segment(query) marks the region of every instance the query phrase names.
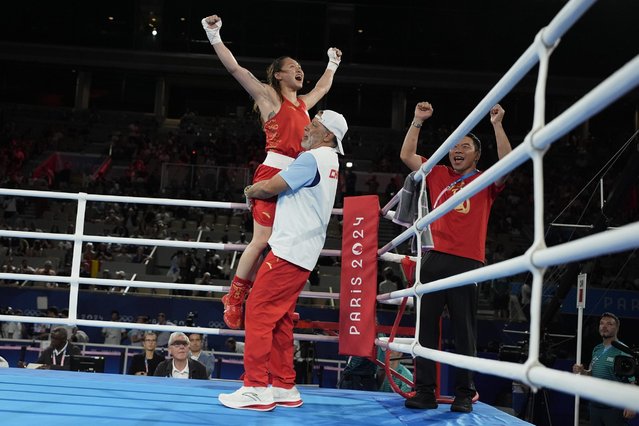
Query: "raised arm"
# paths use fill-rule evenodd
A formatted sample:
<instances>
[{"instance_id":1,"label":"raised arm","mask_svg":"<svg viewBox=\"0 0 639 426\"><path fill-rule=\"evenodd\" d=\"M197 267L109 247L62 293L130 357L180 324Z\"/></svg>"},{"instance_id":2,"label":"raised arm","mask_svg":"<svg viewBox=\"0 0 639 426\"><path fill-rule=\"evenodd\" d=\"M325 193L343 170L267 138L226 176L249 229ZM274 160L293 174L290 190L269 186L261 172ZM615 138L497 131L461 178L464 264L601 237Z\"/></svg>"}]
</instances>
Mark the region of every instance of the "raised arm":
<instances>
[{"instance_id":1,"label":"raised arm","mask_svg":"<svg viewBox=\"0 0 639 426\"><path fill-rule=\"evenodd\" d=\"M300 96L303 100L309 110L317 104L329 91L332 85L334 75L341 61L342 53L338 48L332 47L328 49L327 53L329 60L325 71L314 87L309 93Z\"/></svg>"},{"instance_id":2,"label":"raised arm","mask_svg":"<svg viewBox=\"0 0 639 426\"><path fill-rule=\"evenodd\" d=\"M421 102L416 105L414 117L405 136L405 138L400 153L400 158L405 165L412 171L418 170L422 164L422 157L416 153L417 151L417 144L420 132L423 122L432 116L434 110L431 104L427 102Z\"/></svg>"},{"instance_id":3,"label":"raised arm","mask_svg":"<svg viewBox=\"0 0 639 426\"><path fill-rule=\"evenodd\" d=\"M506 111L498 104L490 110L490 119L494 129L497 148L497 153L500 160L513 150L503 127L502 121ZM503 185L509 176L507 175L494 182L498 186Z\"/></svg>"},{"instance_id":4,"label":"raised arm","mask_svg":"<svg viewBox=\"0 0 639 426\"><path fill-rule=\"evenodd\" d=\"M235 78L254 100L263 114L267 114L274 110L279 108L279 100L274 90L269 86L261 82L249 71L245 68L239 65L237 61L231 52L221 40L220 31L222 25L222 21L220 17L216 15L203 18L201 22L209 40L221 62L230 74Z\"/></svg>"}]
</instances>

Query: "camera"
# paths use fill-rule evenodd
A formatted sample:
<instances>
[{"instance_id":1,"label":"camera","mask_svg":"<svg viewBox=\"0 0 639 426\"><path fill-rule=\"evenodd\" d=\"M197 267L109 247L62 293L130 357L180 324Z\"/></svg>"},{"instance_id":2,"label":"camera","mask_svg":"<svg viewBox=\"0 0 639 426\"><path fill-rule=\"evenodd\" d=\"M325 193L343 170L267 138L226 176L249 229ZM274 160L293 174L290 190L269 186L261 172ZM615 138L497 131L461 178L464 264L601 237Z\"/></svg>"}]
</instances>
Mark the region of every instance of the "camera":
<instances>
[{"instance_id":1,"label":"camera","mask_svg":"<svg viewBox=\"0 0 639 426\"><path fill-rule=\"evenodd\" d=\"M187 314L187 315L185 323L186 326L191 327L195 326L195 321L198 317L198 312L196 311L192 311Z\"/></svg>"},{"instance_id":2,"label":"camera","mask_svg":"<svg viewBox=\"0 0 639 426\"><path fill-rule=\"evenodd\" d=\"M633 376L637 373L637 364L639 361L639 354L636 347L631 348L622 343L617 341L613 341L612 344L614 347L627 354L628 355L617 355L614 360L613 370L615 375L622 378L627 378Z\"/></svg>"},{"instance_id":3,"label":"camera","mask_svg":"<svg viewBox=\"0 0 639 426\"><path fill-rule=\"evenodd\" d=\"M0 307L0 315L14 315L15 313L15 312L12 307L8 307L5 309L4 307Z\"/></svg>"},{"instance_id":4,"label":"camera","mask_svg":"<svg viewBox=\"0 0 639 426\"><path fill-rule=\"evenodd\" d=\"M499 348L498 358L500 361L504 361L516 363L523 363L528 359L529 351L529 340L518 341L515 345L508 345L502 344ZM540 344L539 352L538 356L539 362L548 367L552 367L557 359L557 355L554 350L554 347L548 339L554 335L545 335Z\"/></svg>"},{"instance_id":5,"label":"camera","mask_svg":"<svg viewBox=\"0 0 639 426\"><path fill-rule=\"evenodd\" d=\"M636 375L637 359L629 356L623 355L617 355L614 360L614 367L613 365L615 375L622 377L628 377Z\"/></svg>"},{"instance_id":6,"label":"camera","mask_svg":"<svg viewBox=\"0 0 639 426\"><path fill-rule=\"evenodd\" d=\"M501 345L499 348L499 360L504 361L516 363L524 363L528 356L528 341L521 341L514 345Z\"/></svg>"}]
</instances>

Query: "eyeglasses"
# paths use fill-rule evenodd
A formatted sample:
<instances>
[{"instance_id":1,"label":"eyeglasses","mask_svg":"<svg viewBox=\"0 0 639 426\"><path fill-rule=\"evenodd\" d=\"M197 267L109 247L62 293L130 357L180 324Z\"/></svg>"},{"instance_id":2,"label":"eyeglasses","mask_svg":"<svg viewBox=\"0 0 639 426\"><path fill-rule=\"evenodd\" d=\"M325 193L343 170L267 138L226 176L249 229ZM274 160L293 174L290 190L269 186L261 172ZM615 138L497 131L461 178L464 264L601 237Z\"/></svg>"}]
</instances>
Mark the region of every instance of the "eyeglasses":
<instances>
[{"instance_id":1,"label":"eyeglasses","mask_svg":"<svg viewBox=\"0 0 639 426\"><path fill-rule=\"evenodd\" d=\"M145 342L155 342L158 340L154 339L144 339Z\"/></svg>"},{"instance_id":2,"label":"eyeglasses","mask_svg":"<svg viewBox=\"0 0 639 426\"><path fill-rule=\"evenodd\" d=\"M188 343L185 341L176 341L172 343L171 342L171 346L184 346L184 347L188 346Z\"/></svg>"}]
</instances>

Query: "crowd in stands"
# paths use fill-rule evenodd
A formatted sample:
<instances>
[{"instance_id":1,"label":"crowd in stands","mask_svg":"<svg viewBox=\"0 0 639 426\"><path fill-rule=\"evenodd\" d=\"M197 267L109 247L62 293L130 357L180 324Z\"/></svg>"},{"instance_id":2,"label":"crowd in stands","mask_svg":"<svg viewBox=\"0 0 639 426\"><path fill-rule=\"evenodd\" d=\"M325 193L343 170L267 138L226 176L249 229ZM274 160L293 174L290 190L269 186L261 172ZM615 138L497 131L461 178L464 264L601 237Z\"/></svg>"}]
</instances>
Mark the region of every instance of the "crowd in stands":
<instances>
[{"instance_id":1,"label":"crowd in stands","mask_svg":"<svg viewBox=\"0 0 639 426\"><path fill-rule=\"evenodd\" d=\"M76 343L97 343L109 345L128 345L142 347L146 330L137 328L127 329L120 327L104 327L100 329L89 329L89 334L80 330L76 327L66 327L68 332L69 340ZM44 321L40 323L2 322L0 337L8 339L40 340L47 341L52 326ZM144 314L135 316L135 323L142 324L175 325L175 323L168 320L164 312L159 312L155 318ZM62 319L68 317L68 309L60 309L54 305L37 312L37 317ZM166 347L171 332L156 332L157 337L156 344L159 348ZM0 307L0 315L23 315L22 310L9 307ZM133 321L130 317L121 318L119 311L112 310L109 320L116 323L124 320Z\"/></svg>"},{"instance_id":2,"label":"crowd in stands","mask_svg":"<svg viewBox=\"0 0 639 426\"><path fill-rule=\"evenodd\" d=\"M112 347L128 344L143 347L143 352L132 356L127 371L130 375L152 375L177 378L211 379L215 367L215 359L214 350L207 348L205 336L194 332L189 335L179 332L170 333L162 332L144 331L136 342L128 341L129 336L138 336L138 330L126 330L122 328L111 327L102 329L103 343ZM0 328L0 339L30 339L42 341L41 352L34 366L40 369L59 369L66 370L73 369L69 356L82 356L81 344L89 343L88 335L76 327L54 326L45 323L30 325L17 322L3 322ZM64 318L65 312L58 314L57 307L50 307L46 312L46 317L57 318ZM119 312L112 311L111 321L120 322ZM158 324L173 324L164 319L161 312L158 316ZM15 366L25 368L28 364L22 359ZM166 350L172 356L167 359L158 349ZM1 311L8 314L20 314L9 308ZM175 367L182 365L182 371L175 372ZM145 319L143 315L137 319ZM187 363L189 368L184 369Z\"/></svg>"},{"instance_id":3,"label":"crowd in stands","mask_svg":"<svg viewBox=\"0 0 639 426\"><path fill-rule=\"evenodd\" d=\"M241 188L245 184L233 170L248 169L248 177L264 157L261 129L254 118L207 118L187 111L176 128L161 129L155 120L143 117L119 117L110 128L109 113L92 111L80 113L57 112L51 124L33 125L33 120L21 121L19 110L9 114L5 111L2 124L0 167L5 171L2 186L29 189L55 189L64 186L65 190L114 195L175 197L242 202ZM100 229L99 235L185 240L236 242L229 234L229 225L234 219L240 244L250 238L251 217L243 213L195 208L92 202L87 207L86 222ZM594 174L610 154L608 145L592 136L582 137L572 134L553 145L553 156L546 155L546 222L592 224L600 214L597 203L587 199L596 190L592 187L572 201L582 188L584 178ZM398 164L399 135L394 133L354 129L347 142L364 163L371 163L369 172L359 172L342 166L339 200L348 195L378 193L382 206L400 189L406 171ZM512 172L506 191L496 200L490 222L487 261L491 263L523 253L532 241L533 186L531 168L524 167ZM69 275L72 246L68 241L3 237L1 257L3 272L36 273ZM75 213L74 203L18 197L2 197L1 228L29 231L73 232ZM47 151L87 145L97 135L101 135L102 154L113 158L113 169L101 173L91 170L71 170L71 175L82 174L70 179L67 169L60 170L49 180L29 178ZM176 249L167 273L173 282L209 283L211 279L227 279L231 271L231 254ZM95 263L116 259L139 263L150 261L153 248L131 245L86 243L84 247L81 276L131 279L129 271L95 270ZM636 267L627 257L607 256L591 264L592 284L625 289L639 289ZM191 166L227 166L212 186L208 175L193 173L187 184L161 187L161 165L168 162ZM421 145L424 153L433 152L452 130L449 126L431 127L425 125ZM547 227L547 245L553 245L584 235L584 231L572 228ZM639 213L636 185L615 219L618 224L626 223ZM566 173L560 165L567 160L576 165L577 172ZM491 138L480 135L486 152L494 151ZM206 292L176 291L178 295L211 296ZM118 163L127 170L123 174L116 173ZM608 192L615 176L607 178ZM479 167L488 168L490 161L484 160ZM370 150L370 139L380 146Z\"/></svg>"}]
</instances>

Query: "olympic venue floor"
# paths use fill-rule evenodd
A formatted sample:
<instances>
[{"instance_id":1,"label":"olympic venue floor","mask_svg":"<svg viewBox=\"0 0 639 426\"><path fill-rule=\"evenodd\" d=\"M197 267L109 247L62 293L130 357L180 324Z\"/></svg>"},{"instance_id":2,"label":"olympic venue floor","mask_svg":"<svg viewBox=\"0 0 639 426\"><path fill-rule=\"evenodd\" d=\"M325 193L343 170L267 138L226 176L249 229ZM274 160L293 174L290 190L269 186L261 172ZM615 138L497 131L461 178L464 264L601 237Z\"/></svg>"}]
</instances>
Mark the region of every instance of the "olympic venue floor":
<instances>
[{"instance_id":1,"label":"olympic venue floor","mask_svg":"<svg viewBox=\"0 0 639 426\"><path fill-rule=\"evenodd\" d=\"M354 426L427 424L432 425L526 425L530 424L481 402L475 404L471 414L451 413L449 404L441 404L437 410L412 410L404 407L403 398L395 394L320 388L299 386L305 404L298 408L278 407L270 412L261 412L228 409L217 401L218 394L235 391L242 384L237 381L213 380L179 380L167 378L8 368L0 368L0 424L5 426L24 425L125 425L278 425L344 425Z\"/></svg>"}]
</instances>

